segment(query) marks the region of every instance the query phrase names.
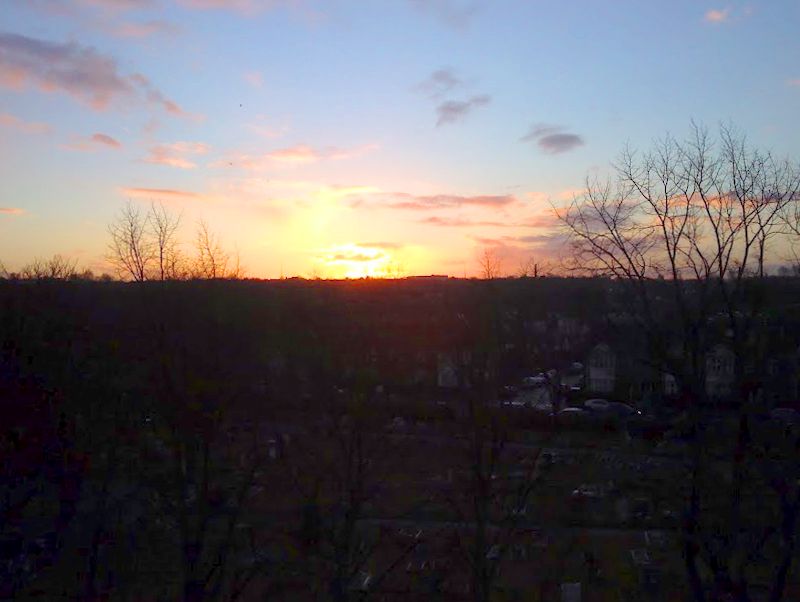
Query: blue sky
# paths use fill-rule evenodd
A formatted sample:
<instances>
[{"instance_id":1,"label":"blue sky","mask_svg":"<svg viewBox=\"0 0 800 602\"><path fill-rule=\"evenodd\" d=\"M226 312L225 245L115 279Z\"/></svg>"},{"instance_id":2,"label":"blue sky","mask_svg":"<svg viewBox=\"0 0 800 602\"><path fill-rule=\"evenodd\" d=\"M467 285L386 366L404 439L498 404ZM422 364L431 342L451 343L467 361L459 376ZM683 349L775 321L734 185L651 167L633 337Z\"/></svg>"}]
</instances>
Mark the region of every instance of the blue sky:
<instances>
[{"instance_id":1,"label":"blue sky","mask_svg":"<svg viewBox=\"0 0 800 602\"><path fill-rule=\"evenodd\" d=\"M107 225L127 200L144 205L157 200L181 215L188 253L196 220L204 218L232 250L237 248L250 275L268 277L284 274L336 276L381 275L391 263L410 273L475 273L477 252L488 244L500 248L510 271L527 257L558 254L549 208L580 190L587 173L604 172L626 142L642 148L664 133L686 134L693 119L711 126L732 121L757 145L800 158L800 54L798 2L613 1L528 2L464 0L283 0L8 0L0 6L0 260L13 269L35 257L62 253L98 270L104 269Z\"/></svg>"}]
</instances>

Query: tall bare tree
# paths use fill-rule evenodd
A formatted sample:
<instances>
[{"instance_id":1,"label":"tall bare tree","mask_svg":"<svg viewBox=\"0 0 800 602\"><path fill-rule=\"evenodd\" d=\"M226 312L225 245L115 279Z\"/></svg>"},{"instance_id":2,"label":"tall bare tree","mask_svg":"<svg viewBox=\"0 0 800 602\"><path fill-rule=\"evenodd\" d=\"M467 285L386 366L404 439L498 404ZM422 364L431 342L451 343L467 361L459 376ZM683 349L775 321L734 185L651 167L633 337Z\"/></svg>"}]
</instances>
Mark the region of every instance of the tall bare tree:
<instances>
[{"instance_id":1,"label":"tall bare tree","mask_svg":"<svg viewBox=\"0 0 800 602\"><path fill-rule=\"evenodd\" d=\"M157 276L161 281L179 279L183 276L182 259L176 236L182 216L170 214L162 203L152 203L149 215L149 225L152 232L153 242L155 249L155 259L157 263Z\"/></svg>"},{"instance_id":2,"label":"tall bare tree","mask_svg":"<svg viewBox=\"0 0 800 602\"><path fill-rule=\"evenodd\" d=\"M142 282L148 278L153 262L156 257L156 248L149 234L148 215L142 212L140 208L129 201L121 210L117 218L108 228L111 239L109 247L108 259L116 269L121 278L129 278L137 282Z\"/></svg>"},{"instance_id":3,"label":"tall bare tree","mask_svg":"<svg viewBox=\"0 0 800 602\"><path fill-rule=\"evenodd\" d=\"M478 258L478 262L481 276L485 279L490 280L502 277L502 258L498 249L494 247L485 247L479 251Z\"/></svg>"},{"instance_id":4,"label":"tall bare tree","mask_svg":"<svg viewBox=\"0 0 800 602\"><path fill-rule=\"evenodd\" d=\"M510 438L513 429L507 418L486 402L486 397L467 393L468 411L464 421L463 469L453 494L448 496L447 502L459 524L466 527L456 532L455 540L461 560L469 576L471 596L475 602L486 602L492 599L502 564L507 560L512 547L517 541L527 516L527 509L535 486L534 469L540 449L525 449L513 444Z\"/></svg>"},{"instance_id":5,"label":"tall bare tree","mask_svg":"<svg viewBox=\"0 0 800 602\"><path fill-rule=\"evenodd\" d=\"M800 168L749 146L744 137L729 127L722 127L716 142L706 129L695 125L688 140L682 143L668 136L644 154L625 149L615 167L615 177L605 182L588 180L585 193L557 212L572 243L572 267L580 272L610 276L625 293L625 310L634 317L648 341L653 367L675 378L683 398L689 400L692 465L684 527L683 550L690 587L695 600L749 599L747 575L778 531L772 525L754 524L742 509L748 488L755 486L752 429L752 414L760 389L758 360L765 341L760 327L766 302L764 284L769 261L775 257L783 230L780 217L794 214L800 187ZM711 473L708 451L703 447L700 407L706 399L706 356L715 342L715 326L722 322L734 357L733 377L738 426L729 447L730 486L703 490L702 483ZM793 490L779 495L781 520L795 528L798 494ZM777 570L770 600L780 600L786 580ZM784 536L778 566L791 561L793 547ZM707 570L714 576L710 581L701 577Z\"/></svg>"}]
</instances>

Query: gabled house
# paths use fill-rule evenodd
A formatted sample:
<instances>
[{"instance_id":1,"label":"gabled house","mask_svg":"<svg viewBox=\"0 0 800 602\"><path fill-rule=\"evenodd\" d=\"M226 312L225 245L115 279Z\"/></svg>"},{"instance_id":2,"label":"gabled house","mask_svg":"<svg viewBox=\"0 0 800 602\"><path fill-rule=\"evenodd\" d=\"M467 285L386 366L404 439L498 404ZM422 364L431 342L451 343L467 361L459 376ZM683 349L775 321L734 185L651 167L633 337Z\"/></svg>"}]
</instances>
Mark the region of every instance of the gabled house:
<instances>
[{"instance_id":1,"label":"gabled house","mask_svg":"<svg viewBox=\"0 0 800 602\"><path fill-rule=\"evenodd\" d=\"M586 369L585 386L590 391L598 393L613 393L617 384L617 355L610 345L601 342L590 349L586 363Z\"/></svg>"}]
</instances>

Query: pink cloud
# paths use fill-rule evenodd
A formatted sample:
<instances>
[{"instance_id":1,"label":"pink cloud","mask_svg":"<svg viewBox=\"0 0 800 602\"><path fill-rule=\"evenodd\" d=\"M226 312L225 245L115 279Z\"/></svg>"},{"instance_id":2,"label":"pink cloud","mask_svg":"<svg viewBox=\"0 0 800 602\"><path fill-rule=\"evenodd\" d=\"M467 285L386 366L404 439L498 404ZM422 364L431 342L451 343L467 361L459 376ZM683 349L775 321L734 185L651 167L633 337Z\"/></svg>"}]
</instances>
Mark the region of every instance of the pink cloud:
<instances>
[{"instance_id":1,"label":"pink cloud","mask_svg":"<svg viewBox=\"0 0 800 602\"><path fill-rule=\"evenodd\" d=\"M431 216L418 220L419 223L445 227L467 228L482 227L507 228L550 228L556 226L558 222L557 218L551 213L544 213L519 221L480 220L458 217L453 217Z\"/></svg>"},{"instance_id":2,"label":"pink cloud","mask_svg":"<svg viewBox=\"0 0 800 602\"><path fill-rule=\"evenodd\" d=\"M204 195L194 192L175 189L145 188L129 187L124 187L119 190L124 196L137 199L178 201L185 200L202 200L206 198Z\"/></svg>"},{"instance_id":3,"label":"pink cloud","mask_svg":"<svg viewBox=\"0 0 800 602\"><path fill-rule=\"evenodd\" d=\"M100 133L95 133L91 138L92 142L114 148L119 148L122 146L120 142L108 135Z\"/></svg>"},{"instance_id":4,"label":"pink cloud","mask_svg":"<svg viewBox=\"0 0 800 602\"><path fill-rule=\"evenodd\" d=\"M303 144L293 146L280 149L260 155L241 154L230 156L226 159L216 162L211 166L218 167L230 166L255 171L261 171L280 166L287 167L293 167L320 162L326 160L344 160L354 158L370 152L378 148L374 143L348 149L334 147L316 148Z\"/></svg>"},{"instance_id":5,"label":"pink cloud","mask_svg":"<svg viewBox=\"0 0 800 602\"><path fill-rule=\"evenodd\" d=\"M82 151L88 151L95 150L102 147L110 148L115 150L121 148L122 144L117 140L106 134L100 133L96 133L87 138L79 140L65 147L71 150Z\"/></svg>"},{"instance_id":6,"label":"pink cloud","mask_svg":"<svg viewBox=\"0 0 800 602\"><path fill-rule=\"evenodd\" d=\"M712 9L707 11L704 16L704 21L711 23L720 23L724 22L728 20L730 15L730 8L726 8L720 9Z\"/></svg>"},{"instance_id":7,"label":"pink cloud","mask_svg":"<svg viewBox=\"0 0 800 602\"><path fill-rule=\"evenodd\" d=\"M263 87L264 82L262 73L255 71L247 71L243 76L244 80L250 85L255 88L259 88Z\"/></svg>"},{"instance_id":8,"label":"pink cloud","mask_svg":"<svg viewBox=\"0 0 800 602\"><path fill-rule=\"evenodd\" d=\"M449 227L510 227L514 225L498 221L477 220L455 217L430 216L419 220L419 223L438 226Z\"/></svg>"},{"instance_id":9,"label":"pink cloud","mask_svg":"<svg viewBox=\"0 0 800 602\"><path fill-rule=\"evenodd\" d=\"M164 165L182 169L193 169L198 166L188 157L192 157L205 154L210 151L210 146L204 143L198 142L188 142L182 141L177 143L156 145L150 149L150 154L143 160L148 163Z\"/></svg>"},{"instance_id":10,"label":"pink cloud","mask_svg":"<svg viewBox=\"0 0 800 602\"><path fill-rule=\"evenodd\" d=\"M81 0L81 3L109 10L135 10L149 8L155 4L155 0Z\"/></svg>"},{"instance_id":11,"label":"pink cloud","mask_svg":"<svg viewBox=\"0 0 800 602\"><path fill-rule=\"evenodd\" d=\"M406 193L394 193L388 196L401 200L389 203L386 207L394 209L421 210L433 210L451 207L474 206L497 208L509 206L517 203L517 199L512 195L486 195L468 196L444 194L434 195L413 195Z\"/></svg>"},{"instance_id":12,"label":"pink cloud","mask_svg":"<svg viewBox=\"0 0 800 602\"><path fill-rule=\"evenodd\" d=\"M320 160L321 156L320 152L306 145L295 145L297 146L277 150L265 155L266 158L274 162L294 164L315 162Z\"/></svg>"},{"instance_id":13,"label":"pink cloud","mask_svg":"<svg viewBox=\"0 0 800 602\"><path fill-rule=\"evenodd\" d=\"M101 54L92 47L73 43L57 43L10 33L1 33L0 38L0 86L20 90L29 84L46 93L60 92L66 94L96 110L105 110L113 103L123 100L134 100L143 96L148 102L161 106L165 111L177 115L184 115L182 109L173 101L164 96L145 76L138 74L127 76L122 74L115 60L111 57Z\"/></svg>"},{"instance_id":14,"label":"pink cloud","mask_svg":"<svg viewBox=\"0 0 800 602\"><path fill-rule=\"evenodd\" d=\"M23 209L14 207L0 207L0 215L11 215L16 216L24 214L25 212Z\"/></svg>"},{"instance_id":15,"label":"pink cloud","mask_svg":"<svg viewBox=\"0 0 800 602\"><path fill-rule=\"evenodd\" d=\"M29 134L45 134L51 132L52 128L48 124L41 122L27 122L13 115L5 113L0 113L0 126L24 133Z\"/></svg>"},{"instance_id":16,"label":"pink cloud","mask_svg":"<svg viewBox=\"0 0 800 602\"><path fill-rule=\"evenodd\" d=\"M791 79L787 80L787 85L791 86L792 87L800 87L800 78L793 78L795 79Z\"/></svg>"}]
</instances>

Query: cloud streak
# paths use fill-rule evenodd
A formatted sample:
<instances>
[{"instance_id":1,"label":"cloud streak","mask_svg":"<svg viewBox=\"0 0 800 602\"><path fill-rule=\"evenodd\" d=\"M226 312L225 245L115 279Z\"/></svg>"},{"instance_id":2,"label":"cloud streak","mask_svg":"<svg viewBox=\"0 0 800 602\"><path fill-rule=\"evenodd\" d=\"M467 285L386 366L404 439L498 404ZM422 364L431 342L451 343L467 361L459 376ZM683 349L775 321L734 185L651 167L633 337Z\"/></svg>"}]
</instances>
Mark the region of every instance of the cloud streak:
<instances>
[{"instance_id":1,"label":"cloud streak","mask_svg":"<svg viewBox=\"0 0 800 602\"><path fill-rule=\"evenodd\" d=\"M452 100L443 102L436 108L437 118L437 127L462 121L476 108L488 105L492 97L486 94L481 94L473 97L465 101L458 101Z\"/></svg>"},{"instance_id":2,"label":"cloud streak","mask_svg":"<svg viewBox=\"0 0 800 602\"><path fill-rule=\"evenodd\" d=\"M189 191L174 189L148 188L124 187L119 190L123 195L130 198L152 200L202 200L207 197L199 193Z\"/></svg>"},{"instance_id":3,"label":"cloud streak","mask_svg":"<svg viewBox=\"0 0 800 602\"><path fill-rule=\"evenodd\" d=\"M566 131L566 127L544 124L537 124L532 126L527 134L520 138L520 142L535 142L540 150L548 154L559 154L573 150L585 144L584 139L579 135Z\"/></svg>"},{"instance_id":4,"label":"cloud streak","mask_svg":"<svg viewBox=\"0 0 800 602\"><path fill-rule=\"evenodd\" d=\"M155 0L82 0L82 3L108 10L138 10L152 7L155 3Z\"/></svg>"},{"instance_id":5,"label":"cloud streak","mask_svg":"<svg viewBox=\"0 0 800 602\"><path fill-rule=\"evenodd\" d=\"M505 228L552 228L559 224L556 217L549 213L545 213L520 221L478 220L460 217L431 216L418 220L418 223L451 228L471 228L482 227Z\"/></svg>"},{"instance_id":6,"label":"cloud streak","mask_svg":"<svg viewBox=\"0 0 800 602\"><path fill-rule=\"evenodd\" d=\"M318 148L303 144L283 148L259 155L244 154L232 155L211 165L215 167L224 167L228 166L253 171L264 171L275 168L284 167L296 167L326 161L332 161L345 160L359 157L369 153L379 148L377 144L368 144L357 147L349 148L330 147Z\"/></svg>"},{"instance_id":7,"label":"cloud streak","mask_svg":"<svg viewBox=\"0 0 800 602\"><path fill-rule=\"evenodd\" d=\"M15 131L27 134L45 134L50 133L52 129L49 124L41 122L29 122L8 113L0 113L0 127L11 129Z\"/></svg>"},{"instance_id":8,"label":"cloud streak","mask_svg":"<svg viewBox=\"0 0 800 602\"><path fill-rule=\"evenodd\" d=\"M293 0L178 0L178 3L186 9L195 10L225 10L235 12L247 16L251 16L269 10L286 6L290 7L296 4Z\"/></svg>"},{"instance_id":9,"label":"cloud streak","mask_svg":"<svg viewBox=\"0 0 800 602\"><path fill-rule=\"evenodd\" d=\"M110 29L110 33L116 37L131 39L136 39L150 37L156 35L173 35L179 30L173 25L165 21L157 20L151 20L142 22L128 22L119 24Z\"/></svg>"},{"instance_id":10,"label":"cloud streak","mask_svg":"<svg viewBox=\"0 0 800 602\"><path fill-rule=\"evenodd\" d=\"M182 141L173 143L156 145L150 149L150 153L143 161L148 163L168 166L181 169L195 169L197 166L190 157L193 157L206 154L210 151L210 146L201 142L191 142Z\"/></svg>"},{"instance_id":11,"label":"cloud streak","mask_svg":"<svg viewBox=\"0 0 800 602\"><path fill-rule=\"evenodd\" d=\"M442 194L436 195L414 195L407 193L394 193L387 196L396 200L382 206L392 209L413 210L435 210L445 208L472 206L494 208L503 208L517 203L517 199L512 195L485 195L469 196Z\"/></svg>"},{"instance_id":12,"label":"cloud streak","mask_svg":"<svg viewBox=\"0 0 800 602\"><path fill-rule=\"evenodd\" d=\"M24 214L25 212L23 209L14 207L0 207L0 215L5 215L18 216Z\"/></svg>"},{"instance_id":13,"label":"cloud streak","mask_svg":"<svg viewBox=\"0 0 800 602\"><path fill-rule=\"evenodd\" d=\"M95 150L99 148L104 148L116 150L122 147L122 143L107 134L101 133L96 133L87 138L79 140L65 147L71 150L84 151Z\"/></svg>"},{"instance_id":14,"label":"cloud streak","mask_svg":"<svg viewBox=\"0 0 800 602\"><path fill-rule=\"evenodd\" d=\"M131 100L143 97L149 102L174 115L184 115L182 109L160 91L142 74L124 75L113 58L100 53L92 47L71 42L58 43L11 33L0 33L0 86L20 91L30 85L46 93L61 92L98 111L106 110L110 105L124 99Z\"/></svg>"}]
</instances>

